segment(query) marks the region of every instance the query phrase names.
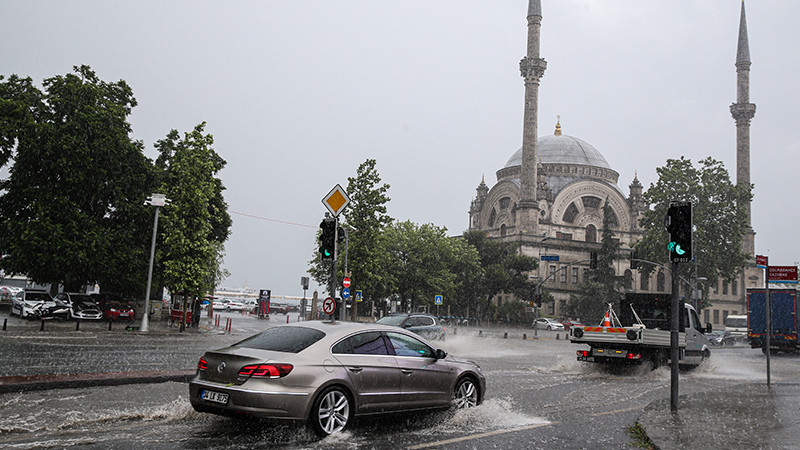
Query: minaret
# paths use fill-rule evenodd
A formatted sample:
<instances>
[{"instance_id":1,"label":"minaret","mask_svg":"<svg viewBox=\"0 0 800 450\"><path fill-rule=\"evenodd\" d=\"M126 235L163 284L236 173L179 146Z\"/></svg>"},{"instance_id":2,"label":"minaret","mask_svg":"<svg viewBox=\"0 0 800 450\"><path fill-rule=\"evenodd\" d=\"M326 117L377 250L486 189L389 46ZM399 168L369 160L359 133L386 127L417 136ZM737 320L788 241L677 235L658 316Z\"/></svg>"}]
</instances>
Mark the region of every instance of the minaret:
<instances>
[{"instance_id":1,"label":"minaret","mask_svg":"<svg viewBox=\"0 0 800 450\"><path fill-rule=\"evenodd\" d=\"M750 59L744 0L742 1L738 41L737 56L735 65L737 73L737 101L729 107L736 124L737 162L736 173L738 185L750 186L750 123L756 111L756 105L749 102L749 75L751 63ZM751 213L751 205L749 201L744 207L747 213L748 230L745 235L742 244L742 251L748 255L754 255L754 237L755 233L752 228Z\"/></svg>"},{"instance_id":2,"label":"minaret","mask_svg":"<svg viewBox=\"0 0 800 450\"><path fill-rule=\"evenodd\" d=\"M543 75L546 68L546 61L539 56L540 52L541 0L529 0L529 5L527 18L528 26L527 55L520 62L520 71L525 83L525 98L522 155L520 198L518 205L518 222L517 233L538 234L539 210L537 200L537 148L538 96L539 80Z\"/></svg>"}]
</instances>

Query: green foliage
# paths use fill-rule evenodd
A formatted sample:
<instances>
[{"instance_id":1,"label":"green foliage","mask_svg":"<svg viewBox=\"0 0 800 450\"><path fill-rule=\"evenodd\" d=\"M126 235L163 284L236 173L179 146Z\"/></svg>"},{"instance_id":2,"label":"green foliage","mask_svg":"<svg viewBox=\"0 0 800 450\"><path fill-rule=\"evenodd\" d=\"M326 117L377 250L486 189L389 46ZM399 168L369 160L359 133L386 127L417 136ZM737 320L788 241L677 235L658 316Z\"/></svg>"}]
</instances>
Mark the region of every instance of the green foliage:
<instances>
[{"instance_id":1,"label":"green foliage","mask_svg":"<svg viewBox=\"0 0 800 450\"><path fill-rule=\"evenodd\" d=\"M510 293L519 299L530 300L534 284L528 280L528 273L538 268L538 261L531 257L519 254L517 244L488 238L484 232L478 231L469 231L464 233L464 239L477 250L480 257L480 265L483 269L480 279L472 285L475 299L482 299L481 303L471 306L480 306L483 302L488 313L492 297L500 293Z\"/></svg>"},{"instance_id":2,"label":"green foliage","mask_svg":"<svg viewBox=\"0 0 800 450\"><path fill-rule=\"evenodd\" d=\"M637 421L634 425L627 428L627 435L635 440L631 445L638 448L651 449L657 449L657 447L652 441L647 434L644 426Z\"/></svg>"},{"instance_id":3,"label":"green foliage","mask_svg":"<svg viewBox=\"0 0 800 450\"><path fill-rule=\"evenodd\" d=\"M586 323L590 323L601 318L607 309L608 303L619 303L625 280L615 274L614 261L617 257L620 245L614 238L613 225L613 214L607 199L602 209L604 215L600 250L598 254L598 262L597 269L591 271L588 282L582 283L578 288L578 292L572 295L566 306L566 314L572 317L580 318Z\"/></svg>"},{"instance_id":4,"label":"green foliage","mask_svg":"<svg viewBox=\"0 0 800 450\"><path fill-rule=\"evenodd\" d=\"M347 191L352 201L344 213L344 227L349 229L348 267L353 281L350 291L362 290L365 300L378 300L388 296L388 284L382 266L385 259L384 249L380 245L380 236L393 219L387 215L386 205L390 200L387 194L390 187L387 183L381 184L381 179L376 167L376 160L368 159L359 166L355 177L348 177Z\"/></svg>"},{"instance_id":5,"label":"green foliage","mask_svg":"<svg viewBox=\"0 0 800 450\"><path fill-rule=\"evenodd\" d=\"M740 186L732 183L728 173L721 162L708 157L700 162L700 168L693 167L691 160L683 158L669 159L665 166L657 169L659 180L644 193L644 198L649 207L640 222L646 233L636 247L640 258L666 265L668 261L667 247L669 235L664 226L664 220L671 200L692 201L694 229L693 235L694 251L698 277L707 277L709 286L717 284L720 276L729 280L735 278L747 261L747 256L741 249L743 235L748 229L746 210L738 205L748 204L752 197L752 186ZM639 266L642 273L649 274L655 267L645 263ZM679 271L688 272L692 266L688 264L679 264Z\"/></svg>"},{"instance_id":6,"label":"green foliage","mask_svg":"<svg viewBox=\"0 0 800 450\"><path fill-rule=\"evenodd\" d=\"M213 290L222 274L219 269L222 255L222 243L227 239L232 222L222 195L223 185L216 176L226 163L213 149L213 135L204 134L205 123L200 123L181 140L177 131L173 129L165 139L157 141L156 148L161 152L156 164L160 169L161 190L172 203L163 209L163 241L160 246L160 261L164 284L173 292L180 292L199 297Z\"/></svg>"},{"instance_id":7,"label":"green foliage","mask_svg":"<svg viewBox=\"0 0 800 450\"><path fill-rule=\"evenodd\" d=\"M42 91L33 86L31 79L12 75L6 82L0 77L0 163L6 164L13 155L9 178L0 182L0 249L4 256L0 264L7 273L25 274L36 283L62 285L67 290L77 290L87 284L100 283L123 294L141 294L147 264L148 214L142 204L153 181L152 167L142 151L142 144L130 139L131 126L126 119L137 102L125 81L110 83L100 80L88 66L79 66L73 73L44 80Z\"/></svg>"},{"instance_id":8,"label":"green foliage","mask_svg":"<svg viewBox=\"0 0 800 450\"><path fill-rule=\"evenodd\" d=\"M459 265L458 271L462 273L469 267L476 268L479 260L477 252L457 240L446 237L446 229L429 224L419 225L407 221L389 225L381 238L383 248L386 253L385 266L389 286L391 286L392 298L401 302L401 309L407 311L420 306L432 306L436 295L443 295L445 299L454 300L458 285L457 275L454 269Z\"/></svg>"}]
</instances>

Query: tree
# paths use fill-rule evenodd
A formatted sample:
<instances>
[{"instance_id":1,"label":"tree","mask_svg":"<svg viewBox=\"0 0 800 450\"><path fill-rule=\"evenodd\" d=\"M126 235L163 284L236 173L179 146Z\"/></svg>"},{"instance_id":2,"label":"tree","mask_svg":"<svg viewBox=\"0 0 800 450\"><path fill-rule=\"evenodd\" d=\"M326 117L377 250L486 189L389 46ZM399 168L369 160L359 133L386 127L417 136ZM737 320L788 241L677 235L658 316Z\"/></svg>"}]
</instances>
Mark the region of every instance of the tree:
<instances>
[{"instance_id":1,"label":"tree","mask_svg":"<svg viewBox=\"0 0 800 450\"><path fill-rule=\"evenodd\" d=\"M447 237L445 228L429 224L418 225L408 221L388 225L380 240L386 254L384 270L392 299L400 301L402 311L410 311L417 307L433 307L435 295L442 295L447 299L455 299L459 284L458 276L478 268L479 257L475 250L461 241Z\"/></svg>"},{"instance_id":2,"label":"tree","mask_svg":"<svg viewBox=\"0 0 800 450\"><path fill-rule=\"evenodd\" d=\"M490 239L481 231L469 231L464 233L464 239L476 249L480 257L480 262L483 272L479 293L481 301L474 306L485 306L484 313L488 313L492 306L491 300L496 295L502 292L513 294L517 299L530 300L534 284L528 280L528 273L538 268L538 261L531 257L519 254L517 244Z\"/></svg>"},{"instance_id":3,"label":"tree","mask_svg":"<svg viewBox=\"0 0 800 450\"><path fill-rule=\"evenodd\" d=\"M153 181L152 165L142 152L142 144L130 139L131 126L126 119L137 103L130 88L123 80L111 83L100 80L88 66L79 66L73 73L44 80L42 92L34 87L30 79L12 76L0 86L0 162L5 163L13 156L9 179L0 181L0 251L4 256L0 263L6 272L24 274L36 283L51 284L54 291L61 283L65 290L78 291L88 284L101 283L104 287L113 287L123 294L131 294L143 287L147 264L148 216L142 204Z\"/></svg>"},{"instance_id":4,"label":"tree","mask_svg":"<svg viewBox=\"0 0 800 450\"><path fill-rule=\"evenodd\" d=\"M694 230L693 235L694 248L693 252L698 277L708 278L708 285L716 285L720 277L729 280L734 279L744 266L748 257L742 250L742 237L749 230L745 208L740 206L750 203L752 196L752 186L742 186L732 183L728 173L721 162L708 157L700 162L700 168L695 168L690 160L682 158L668 160L665 166L657 169L659 180L644 193L644 198L649 207L640 222L646 233L636 246L639 258L667 265L668 259L667 247L669 235L664 226L664 220L671 201L692 201ZM640 264L640 272L648 275L655 269L651 264ZM685 273L694 268L691 264L677 264L680 271Z\"/></svg>"},{"instance_id":5,"label":"tree","mask_svg":"<svg viewBox=\"0 0 800 450\"><path fill-rule=\"evenodd\" d=\"M365 299L376 300L383 299L388 295L387 284L384 273L381 269L385 254L380 244L380 237L386 227L392 223L392 218L386 214L386 205L390 200L387 194L390 185L381 183L380 176L376 169L376 160L368 159L359 166L355 177L348 177L347 191L352 203L344 211L344 227L349 229L348 268L352 275L353 284L352 291L356 289L362 290Z\"/></svg>"},{"instance_id":6,"label":"tree","mask_svg":"<svg viewBox=\"0 0 800 450\"><path fill-rule=\"evenodd\" d=\"M573 317L578 317L585 321L590 321L601 318L607 309L608 303L618 303L625 283L625 278L617 276L614 267L614 261L617 257L620 247L619 241L614 239L613 227L616 226L613 213L607 199L602 209L603 215L603 226L600 249L597 256L597 268L591 271L588 281L579 285L577 293L572 295L567 303L566 313Z\"/></svg>"},{"instance_id":7,"label":"tree","mask_svg":"<svg viewBox=\"0 0 800 450\"><path fill-rule=\"evenodd\" d=\"M226 163L213 149L213 135L203 133L206 126L204 121L181 138L176 130L170 131L166 138L155 143L160 155L155 164L160 170L161 190L172 202L163 209L163 241L160 245L160 261L164 285L174 292L179 292L195 298L200 297L213 290L219 281L223 244L227 239L232 221L222 194L224 187L216 176Z\"/></svg>"}]
</instances>

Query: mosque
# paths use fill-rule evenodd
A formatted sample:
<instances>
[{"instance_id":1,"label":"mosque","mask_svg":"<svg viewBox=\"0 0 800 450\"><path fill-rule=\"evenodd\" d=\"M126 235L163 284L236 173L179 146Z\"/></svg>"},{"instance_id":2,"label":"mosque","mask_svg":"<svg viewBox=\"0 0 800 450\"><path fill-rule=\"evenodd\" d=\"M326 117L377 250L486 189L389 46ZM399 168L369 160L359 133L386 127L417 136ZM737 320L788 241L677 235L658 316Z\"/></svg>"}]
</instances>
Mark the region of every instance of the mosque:
<instances>
[{"instance_id":1,"label":"mosque","mask_svg":"<svg viewBox=\"0 0 800 450\"><path fill-rule=\"evenodd\" d=\"M599 251L603 222L602 206L607 202L613 214L613 228L621 253L615 263L616 275L629 275L628 292L667 293L671 290L670 271L660 269L647 276L630 267L630 252L643 233L639 220L646 207L643 198L643 188L636 174L625 192L618 185L619 175L595 147L579 138L565 133L558 119L551 133L538 137L538 89L548 63L539 55L542 14L541 0L529 0L527 19L528 25L527 54L520 62L520 71L525 83L525 101L522 145L496 173L497 182L490 188L482 178L469 209L469 230L485 231L489 237L519 244L521 252L540 261L538 273L531 274L555 300L543 304L541 314L563 317L567 301L589 274L590 253ZM737 146L737 183L749 183L749 128L756 106L749 102L749 51L744 5L742 1L736 64L738 101L729 107L736 124ZM703 323L709 322L718 329L727 316L746 313L745 287L764 287L761 271L754 266L746 267L738 280L723 280L708 290L712 306L700 312ZM754 232L751 227L744 239L743 248L747 254L754 255ZM500 294L493 299L498 305L513 299L512 294ZM689 299L691 295L688 286L680 294ZM748 203L748 223L750 223L750 207Z\"/></svg>"}]
</instances>

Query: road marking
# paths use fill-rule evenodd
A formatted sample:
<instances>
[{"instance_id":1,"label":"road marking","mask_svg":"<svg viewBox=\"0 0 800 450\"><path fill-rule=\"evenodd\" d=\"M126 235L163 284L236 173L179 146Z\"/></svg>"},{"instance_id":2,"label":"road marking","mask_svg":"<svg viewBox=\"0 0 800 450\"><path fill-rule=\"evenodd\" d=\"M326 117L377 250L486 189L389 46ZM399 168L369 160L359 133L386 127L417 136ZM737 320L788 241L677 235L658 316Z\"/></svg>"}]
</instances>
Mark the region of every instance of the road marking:
<instances>
[{"instance_id":1,"label":"road marking","mask_svg":"<svg viewBox=\"0 0 800 450\"><path fill-rule=\"evenodd\" d=\"M509 429L498 430L489 432L445 440L426 443L408 447L409 450L422 449L434 447L473 440L521 431L529 430L546 426L558 424L560 422L547 422L526 426Z\"/></svg>"}]
</instances>

